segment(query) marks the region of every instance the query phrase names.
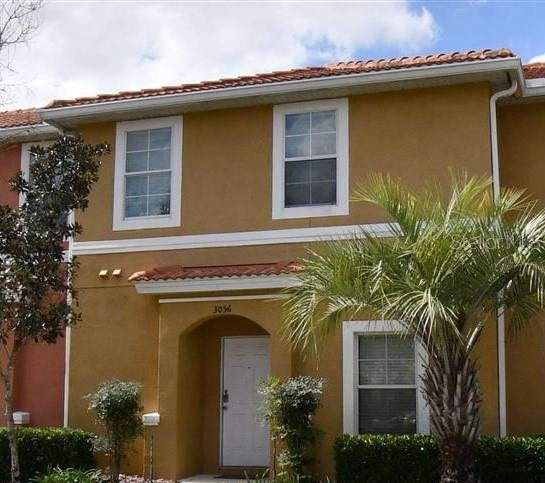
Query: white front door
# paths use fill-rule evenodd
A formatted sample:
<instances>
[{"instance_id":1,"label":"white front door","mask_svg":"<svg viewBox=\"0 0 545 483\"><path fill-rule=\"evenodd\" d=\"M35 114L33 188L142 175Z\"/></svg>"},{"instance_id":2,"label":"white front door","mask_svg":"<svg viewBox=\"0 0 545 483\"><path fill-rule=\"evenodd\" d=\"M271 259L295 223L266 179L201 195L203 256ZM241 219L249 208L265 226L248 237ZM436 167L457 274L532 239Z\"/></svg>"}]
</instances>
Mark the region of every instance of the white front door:
<instances>
[{"instance_id":1,"label":"white front door","mask_svg":"<svg viewBox=\"0 0 545 483\"><path fill-rule=\"evenodd\" d=\"M269 456L270 448L268 428L262 424L260 412L261 398L257 392L257 385L269 376L270 364L270 345L268 336L258 336L254 337L224 337L223 342L221 404L222 420L221 451L221 466L252 467L265 467L269 465Z\"/></svg>"}]
</instances>

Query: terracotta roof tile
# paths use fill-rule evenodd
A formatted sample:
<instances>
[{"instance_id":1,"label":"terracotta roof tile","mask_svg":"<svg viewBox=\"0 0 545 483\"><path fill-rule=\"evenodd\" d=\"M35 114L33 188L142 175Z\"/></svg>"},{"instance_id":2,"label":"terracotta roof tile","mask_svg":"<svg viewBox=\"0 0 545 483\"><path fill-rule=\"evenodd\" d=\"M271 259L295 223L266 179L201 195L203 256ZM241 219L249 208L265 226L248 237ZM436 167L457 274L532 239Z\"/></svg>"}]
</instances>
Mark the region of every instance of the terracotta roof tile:
<instances>
[{"instance_id":1,"label":"terracotta roof tile","mask_svg":"<svg viewBox=\"0 0 545 483\"><path fill-rule=\"evenodd\" d=\"M232 277L265 276L283 275L299 271L300 269L295 262L281 261L282 262L236 265L206 266L185 267L180 265L165 267L159 267L135 273L129 277L129 281L136 282L170 280L206 279Z\"/></svg>"},{"instance_id":2,"label":"terracotta roof tile","mask_svg":"<svg viewBox=\"0 0 545 483\"><path fill-rule=\"evenodd\" d=\"M22 109L10 111L6 111L0 112L0 129L3 128L19 127L30 126L42 123L38 116L37 109L31 108L29 109Z\"/></svg>"},{"instance_id":3,"label":"terracotta roof tile","mask_svg":"<svg viewBox=\"0 0 545 483\"><path fill-rule=\"evenodd\" d=\"M545 78L545 62L540 62L538 63L534 63L528 64L523 66L523 71L526 79L530 79Z\"/></svg>"},{"instance_id":4,"label":"terracotta roof tile","mask_svg":"<svg viewBox=\"0 0 545 483\"><path fill-rule=\"evenodd\" d=\"M340 62L319 67L311 67L236 77L203 82L132 91L126 91L89 97L84 97L68 100L54 100L45 108L56 108L80 105L95 104L104 102L145 98L199 91L207 91L219 89L285 82L336 76L428 66L487 60L514 57L513 53L507 49L486 50L446 53L423 56L404 57L388 59Z\"/></svg>"}]
</instances>

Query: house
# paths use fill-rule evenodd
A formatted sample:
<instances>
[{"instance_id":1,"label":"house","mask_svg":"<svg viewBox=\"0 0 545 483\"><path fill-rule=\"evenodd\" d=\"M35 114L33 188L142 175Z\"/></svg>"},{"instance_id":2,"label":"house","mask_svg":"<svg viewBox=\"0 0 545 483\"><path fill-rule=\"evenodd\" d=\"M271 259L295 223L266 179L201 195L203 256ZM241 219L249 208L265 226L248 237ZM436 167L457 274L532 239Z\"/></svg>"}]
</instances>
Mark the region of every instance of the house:
<instances>
[{"instance_id":1,"label":"house","mask_svg":"<svg viewBox=\"0 0 545 483\"><path fill-rule=\"evenodd\" d=\"M14 408L16 412L27 413L29 426L60 426L64 425L65 339L61 339L55 344L31 344L22 348L14 370ZM58 135L57 129L41 121L35 108L13 111L0 112L0 204L18 207L20 202L19 195L9 189L9 180L20 171L28 175L28 167L32 160L29 149L31 145L49 142ZM0 413L4 419L4 401L2 389L0 386Z\"/></svg>"},{"instance_id":2,"label":"house","mask_svg":"<svg viewBox=\"0 0 545 483\"><path fill-rule=\"evenodd\" d=\"M233 475L270 465L268 430L258 421L257 383L266 376L318 375L328 380L316 423L325 433L316 448L316 472L332 474L332 441L343 432L428 432L428 413L418 390L420 366L418 345L391 334L396 322L347 321L328 342L317 359L293 352L281 334L282 289L295 282L296 260L322 240L350 237L361 224L379 236L389 236L385 215L369 205L349 203L349 195L368 173L388 172L414 187L431 178L448 179L448 167L492 177L496 191L501 186L521 186L545 201L544 169L545 149L545 65L523 66L519 57L502 49L372 61L357 61L208 82L55 101L38 111L42 121L63 130L80 132L88 142L108 142L114 149L105 159L87 211L75 214L85 231L70 247L81 263L77 286L83 322L71 331L66 371L66 421L72 426L94 429L84 396L109 377L140 381L145 413L160 413L159 425L146 430L154 436L155 476L181 478L201 474ZM478 349L484 404L484 432L493 435L545 433L545 337L539 317L533 331L507 342L502 317L496 326L488 326ZM141 451L131 470L141 471L144 458Z\"/></svg>"}]
</instances>

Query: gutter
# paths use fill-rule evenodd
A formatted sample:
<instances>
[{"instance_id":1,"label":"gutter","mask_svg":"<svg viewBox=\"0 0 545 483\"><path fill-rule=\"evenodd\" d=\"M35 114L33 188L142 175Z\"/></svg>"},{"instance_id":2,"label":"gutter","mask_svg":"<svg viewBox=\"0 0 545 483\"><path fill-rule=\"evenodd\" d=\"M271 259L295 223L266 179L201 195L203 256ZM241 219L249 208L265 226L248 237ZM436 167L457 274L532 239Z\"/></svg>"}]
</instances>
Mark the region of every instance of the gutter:
<instances>
[{"instance_id":1,"label":"gutter","mask_svg":"<svg viewBox=\"0 0 545 483\"><path fill-rule=\"evenodd\" d=\"M521 62L519 58L514 57L440 65L415 67L393 70L355 74L347 74L311 79L295 80L248 86L241 86L204 91L190 92L152 96L144 98L116 100L97 103L53 108L43 108L38 110L38 114L46 122L66 120L91 115L133 112L142 109L171 108L187 106L200 103L231 100L268 95L275 95L312 91L322 89L336 89L347 87L445 77L456 75L481 74L497 71L522 71Z\"/></svg>"},{"instance_id":2,"label":"gutter","mask_svg":"<svg viewBox=\"0 0 545 483\"><path fill-rule=\"evenodd\" d=\"M500 194L499 156L498 147L497 116L497 100L514 95L518 88L518 81L513 79L509 88L505 90L499 91L493 94L490 99L489 111L490 119L491 156L492 158L492 167L493 189L494 199L498 201Z\"/></svg>"},{"instance_id":3,"label":"gutter","mask_svg":"<svg viewBox=\"0 0 545 483\"><path fill-rule=\"evenodd\" d=\"M498 386L499 433L502 438L507 435L506 382L505 340L505 320L504 311L500 308L497 312L497 340ZM516 79L512 79L510 87L508 89L496 92L491 96L489 108L490 122L491 155L492 167L493 191L494 200L498 201L500 197L500 183L499 160L498 138L497 121L497 103L499 99L509 97L515 94L518 88L519 83Z\"/></svg>"},{"instance_id":4,"label":"gutter","mask_svg":"<svg viewBox=\"0 0 545 483\"><path fill-rule=\"evenodd\" d=\"M17 141L29 137L48 136L57 134L60 132L53 126L44 122L43 123L30 125L4 128L0 128L0 141L8 140Z\"/></svg>"}]
</instances>

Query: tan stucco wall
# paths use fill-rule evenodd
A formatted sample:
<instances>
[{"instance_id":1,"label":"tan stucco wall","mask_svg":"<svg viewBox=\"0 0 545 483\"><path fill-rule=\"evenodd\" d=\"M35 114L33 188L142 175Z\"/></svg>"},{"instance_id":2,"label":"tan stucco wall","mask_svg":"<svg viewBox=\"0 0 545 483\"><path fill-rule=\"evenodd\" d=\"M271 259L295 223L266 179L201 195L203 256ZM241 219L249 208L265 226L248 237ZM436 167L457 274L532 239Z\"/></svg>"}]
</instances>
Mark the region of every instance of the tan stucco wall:
<instances>
[{"instance_id":1,"label":"tan stucco wall","mask_svg":"<svg viewBox=\"0 0 545 483\"><path fill-rule=\"evenodd\" d=\"M529 331L508 339L506 347L507 419L507 429L510 434L545 434L545 315L538 315L534 319ZM522 105L502 107L499 111L500 164L501 186L525 188L528 194L536 198L541 208L545 204L545 102L537 102Z\"/></svg>"},{"instance_id":2,"label":"tan stucco wall","mask_svg":"<svg viewBox=\"0 0 545 483\"><path fill-rule=\"evenodd\" d=\"M100 267L131 266L125 257L137 258L137 254L118 255L81 257L83 279L91 288L81 288L79 294L84 320L73 332L70 373L70 425L94 429L82 396L92 391L100 381L113 376L143 383L144 412L160 411L162 419L160 427L153 430L155 441L156 475L171 477L217 471L218 445L218 418L219 336L224 335L251 335L262 332L258 326L272 335L272 374L284 377L294 374L318 375L327 379L327 387L323 396L323 407L317 412L316 425L324 431L324 436L316 445L316 472L333 475L332 442L342 431L342 361L340 332L335 333L327 340L318 359L293 355L279 334L281 305L273 301L230 301L233 313L256 323L230 317L211 320L216 302L158 304L156 296L140 295L122 279L114 289L114 280L99 281L97 274ZM478 353L484 399L485 434L497 434L496 330L492 327L485 331ZM257 261L280 258L286 246L266 247L225 248L215 255L211 253L209 259L213 264L216 258L235 261L249 257ZM189 249L180 256L179 252L138 255L138 263L164 265L171 261L191 264L200 263L207 254ZM142 471L141 444L130 471ZM302 254L303 246L292 246L294 253ZM97 283L109 284L109 288L96 288Z\"/></svg>"},{"instance_id":3,"label":"tan stucco wall","mask_svg":"<svg viewBox=\"0 0 545 483\"><path fill-rule=\"evenodd\" d=\"M175 477L211 470L217 465L217 417L212 414L218 398L213 386L205 391L199 382L217 377L217 355L213 350L224 327L219 320L216 333L211 322L194 331L198 324L211 317L214 303L157 304L157 296L138 295L126 278L135 271L176 264L190 266L265 262L294 259L305 254L305 244L273 245L82 256L80 274L77 283L83 320L71 337L69 416L70 425L94 428L82 396L94 390L99 382L112 376L142 382L145 412L160 411L163 420L156 430L156 476ZM87 211L78 218L84 227L83 240L175 235L377 222L384 221L384 215L364 204L352 204L349 216L292 220L271 220L271 162L272 106L255 107L184 115L182 228L112 232L113 154L106 159ZM350 181L352 189L369 173L381 171L397 176L410 186L418 186L433 177L447 178L447 167L466 168L470 173L490 175L488 112L488 87L482 84L350 97ZM272 374L283 377L296 373L321 375L329 381L316 422L326 435L317 445L317 472L332 474L331 441L342 432L342 390L340 334L332 336L319 361L294 356L279 335L280 305L262 301L232 302L233 313L252 321L272 335ZM482 383L485 394L485 430L490 433L497 432L497 398L495 336L491 328L481 342ZM114 123L82 127L87 141L114 141ZM121 277L98 278L99 269L122 269ZM137 456L130 471L141 471L143 461ZM251 328L234 325L232 329L244 332ZM201 407L201 417L194 417L196 407ZM186 387L201 387L195 391L186 391Z\"/></svg>"},{"instance_id":4,"label":"tan stucco wall","mask_svg":"<svg viewBox=\"0 0 545 483\"><path fill-rule=\"evenodd\" d=\"M89 209L77 218L86 228L80 240L93 240L260 230L382 221L382 214L365 205L351 205L350 215L325 218L306 218L294 220L275 220L271 219L272 125L272 105L245 108L191 113L183 115L182 210L182 227L112 232L113 191L115 142L115 123L81 126L82 132L89 142L108 142L114 150L104 159L100 179L91 196ZM490 175L488 104L488 85L476 84L356 96L349 98L350 192L370 173L387 172L400 177L408 185L417 186L434 177L447 178L447 168L466 169L472 173Z\"/></svg>"},{"instance_id":5,"label":"tan stucco wall","mask_svg":"<svg viewBox=\"0 0 545 483\"><path fill-rule=\"evenodd\" d=\"M157 409L157 369L158 307L156 301L143 297L136 297L132 287L121 287L114 290L105 290L98 288L89 288L82 291L79 298L79 309L83 315L84 321L71 331L69 374L68 406L69 424L95 432L100 431L93 422L93 418L87 409L88 403L84 396L95 391L100 383L111 378L136 381L142 383L142 402L148 413ZM140 444L138 451L131 460L130 471L141 472Z\"/></svg>"}]
</instances>

